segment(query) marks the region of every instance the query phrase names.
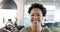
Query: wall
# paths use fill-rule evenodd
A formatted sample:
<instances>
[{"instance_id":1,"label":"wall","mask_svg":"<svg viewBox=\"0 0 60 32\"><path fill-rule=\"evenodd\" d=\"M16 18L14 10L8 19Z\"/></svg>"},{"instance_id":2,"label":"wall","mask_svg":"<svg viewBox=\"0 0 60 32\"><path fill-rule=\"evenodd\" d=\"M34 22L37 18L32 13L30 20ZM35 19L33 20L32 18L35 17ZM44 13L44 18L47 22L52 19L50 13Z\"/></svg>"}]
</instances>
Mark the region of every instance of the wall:
<instances>
[{"instance_id":1,"label":"wall","mask_svg":"<svg viewBox=\"0 0 60 32\"><path fill-rule=\"evenodd\" d=\"M16 8L18 8L17 11L16 15L18 20L17 22L18 26L20 25L24 25L23 22L23 12L24 0L14 0L16 3L18 7Z\"/></svg>"}]
</instances>

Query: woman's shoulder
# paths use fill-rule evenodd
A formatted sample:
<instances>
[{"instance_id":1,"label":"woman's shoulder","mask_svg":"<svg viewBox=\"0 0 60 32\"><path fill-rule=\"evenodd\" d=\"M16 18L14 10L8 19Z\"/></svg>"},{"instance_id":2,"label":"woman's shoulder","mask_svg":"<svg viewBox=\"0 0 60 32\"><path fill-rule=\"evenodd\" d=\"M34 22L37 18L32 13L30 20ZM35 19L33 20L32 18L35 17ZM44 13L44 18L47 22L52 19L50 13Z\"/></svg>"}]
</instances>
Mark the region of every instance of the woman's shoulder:
<instances>
[{"instance_id":1,"label":"woman's shoulder","mask_svg":"<svg viewBox=\"0 0 60 32\"><path fill-rule=\"evenodd\" d=\"M42 32L49 32L49 29L44 27L43 27L41 31Z\"/></svg>"}]
</instances>

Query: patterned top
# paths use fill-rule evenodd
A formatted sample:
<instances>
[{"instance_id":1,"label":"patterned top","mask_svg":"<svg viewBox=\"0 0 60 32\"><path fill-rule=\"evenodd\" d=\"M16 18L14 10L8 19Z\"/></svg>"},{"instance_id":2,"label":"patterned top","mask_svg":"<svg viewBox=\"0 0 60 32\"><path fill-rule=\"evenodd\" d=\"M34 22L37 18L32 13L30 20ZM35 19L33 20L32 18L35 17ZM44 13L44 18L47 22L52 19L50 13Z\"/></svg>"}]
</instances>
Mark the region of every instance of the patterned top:
<instances>
[{"instance_id":1,"label":"patterned top","mask_svg":"<svg viewBox=\"0 0 60 32\"><path fill-rule=\"evenodd\" d=\"M27 28L23 28L19 31L22 32L32 32L31 27L25 27ZM42 28L41 32L48 32L50 31L46 28Z\"/></svg>"}]
</instances>

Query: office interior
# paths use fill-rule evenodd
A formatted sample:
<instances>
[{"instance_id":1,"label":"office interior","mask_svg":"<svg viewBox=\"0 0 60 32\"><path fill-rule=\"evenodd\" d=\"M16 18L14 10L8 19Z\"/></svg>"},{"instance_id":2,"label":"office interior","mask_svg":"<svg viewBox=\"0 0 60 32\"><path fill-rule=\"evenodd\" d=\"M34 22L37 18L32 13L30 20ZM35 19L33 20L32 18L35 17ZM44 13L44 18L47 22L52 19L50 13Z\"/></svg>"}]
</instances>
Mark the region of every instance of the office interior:
<instances>
[{"instance_id":1,"label":"office interior","mask_svg":"<svg viewBox=\"0 0 60 32\"><path fill-rule=\"evenodd\" d=\"M28 9L31 5L33 3L38 3L43 4L44 7L46 7L47 13L42 22L42 27L45 27L49 29L50 31L51 32L51 31L56 32L60 32L60 0L0 0L0 29L5 27L7 25L12 22L12 24L19 32L21 28L22 29L24 27L32 26L31 25L31 23L29 19ZM5 1L7 2L4 2ZM10 6L9 7L9 5L10 5ZM10 22L9 23L9 21L10 21Z\"/></svg>"}]
</instances>

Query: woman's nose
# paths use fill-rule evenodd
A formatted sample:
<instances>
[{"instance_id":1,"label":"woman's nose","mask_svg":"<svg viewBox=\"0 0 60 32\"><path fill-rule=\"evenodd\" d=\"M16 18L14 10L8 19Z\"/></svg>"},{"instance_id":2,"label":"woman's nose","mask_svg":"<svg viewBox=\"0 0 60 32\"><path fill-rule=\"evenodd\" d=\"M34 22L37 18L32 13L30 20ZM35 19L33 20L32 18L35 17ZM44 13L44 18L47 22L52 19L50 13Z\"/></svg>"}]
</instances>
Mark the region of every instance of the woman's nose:
<instances>
[{"instance_id":1,"label":"woman's nose","mask_svg":"<svg viewBox=\"0 0 60 32\"><path fill-rule=\"evenodd\" d=\"M39 18L36 16L34 16L34 20L37 20Z\"/></svg>"}]
</instances>

